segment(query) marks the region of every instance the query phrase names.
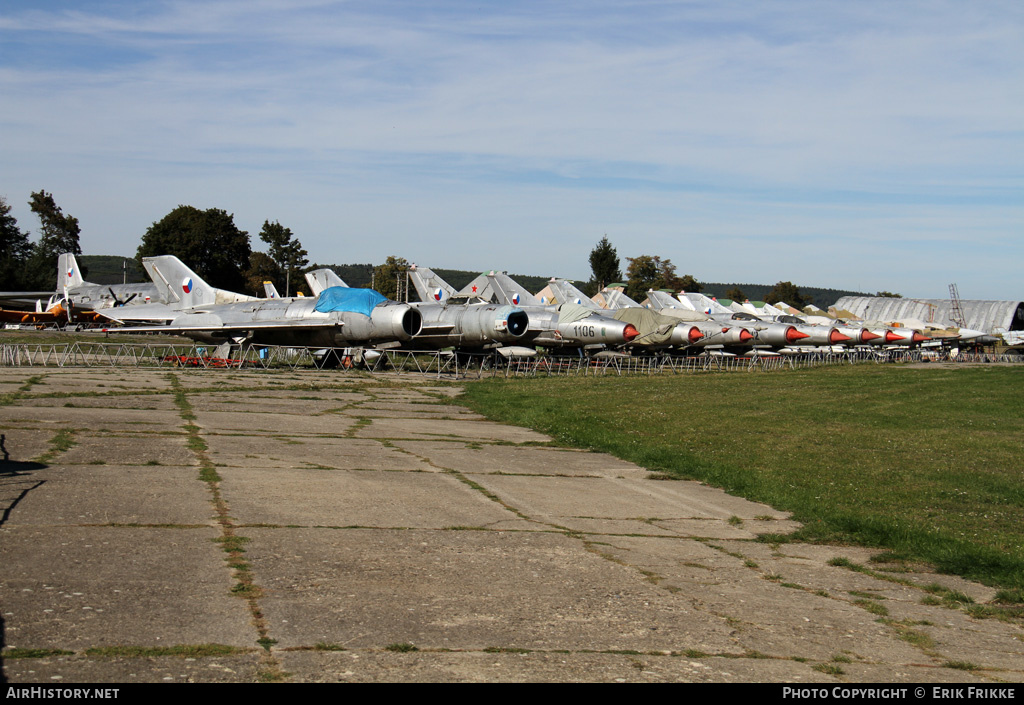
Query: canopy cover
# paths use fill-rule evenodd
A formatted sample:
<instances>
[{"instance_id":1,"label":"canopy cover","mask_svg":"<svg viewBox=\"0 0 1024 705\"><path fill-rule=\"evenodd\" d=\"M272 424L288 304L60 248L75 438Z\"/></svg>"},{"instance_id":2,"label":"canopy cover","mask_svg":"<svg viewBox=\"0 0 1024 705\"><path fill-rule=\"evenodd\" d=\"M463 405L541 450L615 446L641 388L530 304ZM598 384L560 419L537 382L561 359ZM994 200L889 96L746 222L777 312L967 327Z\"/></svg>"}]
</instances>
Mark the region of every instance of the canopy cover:
<instances>
[{"instance_id":1,"label":"canopy cover","mask_svg":"<svg viewBox=\"0 0 1024 705\"><path fill-rule=\"evenodd\" d=\"M573 303L566 303L558 306L559 318L559 323L562 324L572 323L587 318L596 312L581 305Z\"/></svg>"},{"instance_id":2,"label":"canopy cover","mask_svg":"<svg viewBox=\"0 0 1024 705\"><path fill-rule=\"evenodd\" d=\"M389 300L387 298L375 290L335 286L324 289L319 296L314 311L327 313L336 311L345 312L355 312L369 317L374 307Z\"/></svg>"},{"instance_id":3,"label":"canopy cover","mask_svg":"<svg viewBox=\"0 0 1024 705\"><path fill-rule=\"evenodd\" d=\"M647 345L663 345L670 342L673 330L678 323L678 319L661 315L648 309L636 308L624 308L615 312L615 319L631 324L639 331L639 336L632 341L634 344Z\"/></svg>"}]
</instances>

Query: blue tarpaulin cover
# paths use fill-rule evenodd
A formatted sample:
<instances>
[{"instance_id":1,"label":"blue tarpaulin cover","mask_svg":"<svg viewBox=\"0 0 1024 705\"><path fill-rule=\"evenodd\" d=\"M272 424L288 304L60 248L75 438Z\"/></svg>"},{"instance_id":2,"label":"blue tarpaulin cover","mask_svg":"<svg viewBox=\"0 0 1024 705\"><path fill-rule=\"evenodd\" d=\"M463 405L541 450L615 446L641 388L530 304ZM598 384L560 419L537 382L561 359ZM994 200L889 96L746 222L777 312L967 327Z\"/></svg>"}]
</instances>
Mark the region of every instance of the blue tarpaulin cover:
<instances>
[{"instance_id":1,"label":"blue tarpaulin cover","mask_svg":"<svg viewBox=\"0 0 1024 705\"><path fill-rule=\"evenodd\" d=\"M353 288L334 286L323 290L319 296L314 310L320 312L345 311L359 313L369 317L374 307L388 299L377 291L370 289Z\"/></svg>"}]
</instances>

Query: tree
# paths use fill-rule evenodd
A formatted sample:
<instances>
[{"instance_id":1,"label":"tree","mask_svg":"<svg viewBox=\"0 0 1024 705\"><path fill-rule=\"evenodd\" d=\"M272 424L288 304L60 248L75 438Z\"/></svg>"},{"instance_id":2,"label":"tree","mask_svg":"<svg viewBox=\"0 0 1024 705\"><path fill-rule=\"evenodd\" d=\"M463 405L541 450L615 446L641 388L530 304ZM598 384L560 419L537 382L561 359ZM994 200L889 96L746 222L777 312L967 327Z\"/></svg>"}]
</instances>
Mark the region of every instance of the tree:
<instances>
[{"instance_id":1,"label":"tree","mask_svg":"<svg viewBox=\"0 0 1024 705\"><path fill-rule=\"evenodd\" d=\"M293 238L291 230L282 226L276 221L272 224L266 220L260 233L260 239L269 245L267 255L277 265L278 273L272 279L279 288L283 288L286 297L291 295L291 276L292 272L300 273L308 265L307 252L302 247L300 242ZM284 274L281 282L281 274Z\"/></svg>"},{"instance_id":2,"label":"tree","mask_svg":"<svg viewBox=\"0 0 1024 705\"><path fill-rule=\"evenodd\" d=\"M590 253L589 260L593 274L587 288L593 288L593 292L588 292L591 296L610 284L621 280L620 261L616 250L605 235Z\"/></svg>"},{"instance_id":3,"label":"tree","mask_svg":"<svg viewBox=\"0 0 1024 705\"><path fill-rule=\"evenodd\" d=\"M245 272L249 267L251 250L248 232L240 230L235 226L232 215L220 209L210 209L203 211L193 207L181 205L148 228L137 251L136 258L139 262L145 257L164 255L174 255L213 286L236 291L242 290L245 286Z\"/></svg>"},{"instance_id":4,"label":"tree","mask_svg":"<svg viewBox=\"0 0 1024 705\"><path fill-rule=\"evenodd\" d=\"M398 294L398 282L400 276L404 277L404 273L409 267L409 262L403 258L392 256L388 256L384 264L376 266L373 272L373 288L391 300L395 300Z\"/></svg>"},{"instance_id":5,"label":"tree","mask_svg":"<svg viewBox=\"0 0 1024 705\"><path fill-rule=\"evenodd\" d=\"M276 277L280 274L280 268L267 253L255 251L250 254L249 266L245 272L245 293L261 297L265 297L265 289L263 284L266 280L274 282Z\"/></svg>"},{"instance_id":6,"label":"tree","mask_svg":"<svg viewBox=\"0 0 1024 705\"><path fill-rule=\"evenodd\" d=\"M877 292L876 297L893 298L903 298L901 294L885 291Z\"/></svg>"},{"instance_id":7,"label":"tree","mask_svg":"<svg viewBox=\"0 0 1024 705\"><path fill-rule=\"evenodd\" d=\"M679 280L679 291L699 293L704 289L704 285L698 281L691 275L687 274Z\"/></svg>"},{"instance_id":8,"label":"tree","mask_svg":"<svg viewBox=\"0 0 1024 705\"><path fill-rule=\"evenodd\" d=\"M770 292L765 297L765 302L769 304L774 304L781 301L797 308L802 308L810 303L810 299L801 295L798 288L790 282L778 282Z\"/></svg>"},{"instance_id":9,"label":"tree","mask_svg":"<svg viewBox=\"0 0 1024 705\"><path fill-rule=\"evenodd\" d=\"M56 278L57 257L64 253L81 254L79 222L77 218L63 213L61 208L57 206L52 195L42 191L32 193L29 202L31 210L39 217L41 224L41 236L39 241L35 244L27 267L34 286L41 287L54 285Z\"/></svg>"},{"instance_id":10,"label":"tree","mask_svg":"<svg viewBox=\"0 0 1024 705\"><path fill-rule=\"evenodd\" d=\"M0 281L3 287L12 290L21 290L34 288L34 284L27 272L27 265L32 253L32 246L29 239L29 234L18 227L16 219L11 213L11 207L3 196L0 196Z\"/></svg>"},{"instance_id":11,"label":"tree","mask_svg":"<svg viewBox=\"0 0 1024 705\"><path fill-rule=\"evenodd\" d=\"M734 286L728 290L725 295L725 298L735 301L742 302L746 301L748 298L744 292L737 286Z\"/></svg>"},{"instance_id":12,"label":"tree","mask_svg":"<svg viewBox=\"0 0 1024 705\"><path fill-rule=\"evenodd\" d=\"M642 255L635 258L627 258L629 264L626 275L628 280L626 294L637 301L642 301L646 296L646 292L651 289L661 289L699 291L702 286L688 274L686 278L680 278L676 273L676 268L668 258L663 260L658 256L652 256ZM687 289L683 288L688 284L691 288Z\"/></svg>"}]
</instances>

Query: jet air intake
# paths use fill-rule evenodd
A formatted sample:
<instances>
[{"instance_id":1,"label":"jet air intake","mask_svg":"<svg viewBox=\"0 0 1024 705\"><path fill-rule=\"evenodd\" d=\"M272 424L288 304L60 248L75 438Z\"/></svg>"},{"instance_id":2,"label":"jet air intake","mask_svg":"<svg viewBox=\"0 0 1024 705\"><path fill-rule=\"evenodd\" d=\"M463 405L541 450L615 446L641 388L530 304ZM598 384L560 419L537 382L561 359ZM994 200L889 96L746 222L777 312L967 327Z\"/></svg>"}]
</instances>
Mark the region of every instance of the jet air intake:
<instances>
[{"instance_id":1,"label":"jet air intake","mask_svg":"<svg viewBox=\"0 0 1024 705\"><path fill-rule=\"evenodd\" d=\"M498 319L496 322L496 330L503 330L516 338L522 337L529 329L529 315L524 311L520 309L513 309L504 320Z\"/></svg>"}]
</instances>

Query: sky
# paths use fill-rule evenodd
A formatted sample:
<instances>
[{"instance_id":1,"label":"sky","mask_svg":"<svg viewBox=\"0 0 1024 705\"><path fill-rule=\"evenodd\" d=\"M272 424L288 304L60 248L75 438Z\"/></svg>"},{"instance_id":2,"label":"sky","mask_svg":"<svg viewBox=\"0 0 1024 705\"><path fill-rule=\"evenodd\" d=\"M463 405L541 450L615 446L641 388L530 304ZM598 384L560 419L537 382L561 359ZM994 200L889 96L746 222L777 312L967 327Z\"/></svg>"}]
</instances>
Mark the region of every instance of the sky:
<instances>
[{"instance_id":1,"label":"sky","mask_svg":"<svg viewBox=\"0 0 1024 705\"><path fill-rule=\"evenodd\" d=\"M30 193L43 189L80 222L83 253L133 256L147 228L180 205L224 209L262 251L258 233L266 220L289 227L315 263L379 263L393 254L423 266L589 279L589 253L604 235L616 248L625 271L628 256L658 255L699 280L897 292L912 298L946 298L952 282L963 299L1024 299L1024 3L1009 1L650 0L508 1L499 3L300 0L6 0L0 7L0 188L21 228L38 239L39 221L28 208Z\"/></svg>"}]
</instances>

